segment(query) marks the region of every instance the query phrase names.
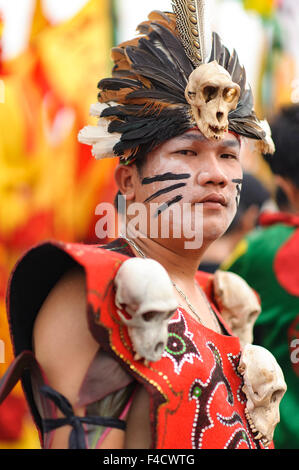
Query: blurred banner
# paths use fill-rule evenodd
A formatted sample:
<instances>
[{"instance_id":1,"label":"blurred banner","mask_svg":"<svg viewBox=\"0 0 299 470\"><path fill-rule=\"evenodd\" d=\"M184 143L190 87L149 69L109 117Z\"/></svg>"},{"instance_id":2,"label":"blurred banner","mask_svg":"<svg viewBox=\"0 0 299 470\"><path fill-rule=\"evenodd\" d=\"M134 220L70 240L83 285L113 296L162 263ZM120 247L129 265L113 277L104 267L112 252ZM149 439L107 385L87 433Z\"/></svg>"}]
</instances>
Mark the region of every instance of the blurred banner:
<instances>
[{"instance_id":1,"label":"blurred banner","mask_svg":"<svg viewBox=\"0 0 299 470\"><path fill-rule=\"evenodd\" d=\"M110 51L112 43L111 0L91 0L72 18L66 22L54 25L44 16L41 0L36 0L29 42L23 53L12 60L4 62L0 60L0 229L0 339L4 349L5 360L0 361L0 377L5 372L12 359L12 355L5 310L5 295L8 277L16 261L30 246L49 238L71 241L103 242L94 238L95 208L100 201L112 202L116 191L113 175L115 162L108 160L97 162L91 157L90 148L77 142L78 131L90 121L89 112L90 104L97 101L97 81L111 72ZM20 386L17 386L11 396L0 408L0 448L35 448L40 446L31 422Z\"/></svg>"},{"instance_id":2,"label":"blurred banner","mask_svg":"<svg viewBox=\"0 0 299 470\"><path fill-rule=\"evenodd\" d=\"M217 23L221 26L221 37L225 40L226 32L230 31L234 40L233 45L238 51L242 50L243 64L247 61L250 67L246 67L247 75L255 80L248 79L253 90L256 113L260 119L266 118L269 122L281 108L299 102L299 0L217 0L217 6L214 10L222 13ZM263 182L270 191L275 191L273 176L261 155L250 144L243 147L242 161L244 170L251 173ZM255 28L250 28L251 24Z\"/></svg>"},{"instance_id":3,"label":"blurred banner","mask_svg":"<svg viewBox=\"0 0 299 470\"><path fill-rule=\"evenodd\" d=\"M298 47L299 41L299 2L296 0L240 0L247 11L252 12L256 12L261 18L263 25L265 38L263 60L260 69L260 81L258 109L263 114L269 119L284 105L288 105L292 103L299 102L299 51Z\"/></svg>"}]
</instances>

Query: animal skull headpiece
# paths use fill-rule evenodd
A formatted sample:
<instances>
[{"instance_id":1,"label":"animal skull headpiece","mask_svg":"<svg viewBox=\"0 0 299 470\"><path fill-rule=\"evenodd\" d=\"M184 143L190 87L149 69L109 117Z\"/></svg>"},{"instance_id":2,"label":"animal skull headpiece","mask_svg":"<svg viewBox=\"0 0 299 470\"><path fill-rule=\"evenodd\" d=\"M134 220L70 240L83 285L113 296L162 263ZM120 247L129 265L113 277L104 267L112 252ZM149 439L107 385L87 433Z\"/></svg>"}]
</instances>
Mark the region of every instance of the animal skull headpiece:
<instances>
[{"instance_id":1,"label":"animal skull headpiece","mask_svg":"<svg viewBox=\"0 0 299 470\"><path fill-rule=\"evenodd\" d=\"M212 139L220 139L227 130L259 142L264 153L273 153L274 147L270 135L255 114L252 91L247 83L245 68L240 64L236 51L231 52L223 45L219 36L211 31L206 18L205 12L210 2L206 0L172 0L173 13L154 11L149 15L149 19L138 26L139 36L112 49L112 58L114 65L111 77L102 79L98 85L99 90L98 99L101 105L92 107L91 113L99 117L98 126L86 126L79 134L79 141L92 145L94 157L99 158L119 156L121 163L128 164L142 158L159 145L170 139L174 138L197 126L206 137Z\"/></svg>"},{"instance_id":2,"label":"animal skull headpiece","mask_svg":"<svg viewBox=\"0 0 299 470\"><path fill-rule=\"evenodd\" d=\"M122 321L128 327L128 331L134 350L138 354L134 356L136 360L144 358L148 361L158 361L161 357L167 343L168 335L168 322L178 306L172 283L165 269L156 261L150 259L132 258L124 262L119 269L115 278L116 295L115 296L115 303L118 308L118 313ZM126 313L126 315L121 311L123 308Z\"/></svg>"},{"instance_id":3,"label":"animal skull headpiece","mask_svg":"<svg viewBox=\"0 0 299 470\"><path fill-rule=\"evenodd\" d=\"M185 92L186 101L190 104L194 119L199 129L206 138L220 140L228 130L229 121L228 120L228 113L236 108L240 97L240 86L232 81L230 74L221 66L215 61L198 66L191 74Z\"/></svg>"}]
</instances>

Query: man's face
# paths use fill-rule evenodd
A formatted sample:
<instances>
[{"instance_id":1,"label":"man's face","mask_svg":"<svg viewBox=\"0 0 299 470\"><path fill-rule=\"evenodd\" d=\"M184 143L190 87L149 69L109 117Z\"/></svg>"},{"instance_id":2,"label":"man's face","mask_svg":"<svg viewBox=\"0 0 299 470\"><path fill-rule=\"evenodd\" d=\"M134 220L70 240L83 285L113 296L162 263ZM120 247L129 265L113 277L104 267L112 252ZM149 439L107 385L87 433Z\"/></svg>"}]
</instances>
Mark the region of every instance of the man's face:
<instances>
[{"instance_id":1,"label":"man's face","mask_svg":"<svg viewBox=\"0 0 299 470\"><path fill-rule=\"evenodd\" d=\"M170 235L173 228L182 228L187 219L183 218L184 208L189 208L192 230L197 228L195 218L201 213L203 217L203 242L210 242L221 236L228 228L236 213L242 180L242 170L240 160L240 142L233 134L229 133L220 141L212 141L205 139L198 130L191 130L180 136L172 139L164 143L148 154L140 176L136 171L135 192L135 202L143 203L147 206L148 228L146 236L150 236L150 224L158 222L160 229L165 223L165 216L169 211ZM202 209L200 213L195 210L196 205ZM167 240L161 241L166 246Z\"/></svg>"}]
</instances>

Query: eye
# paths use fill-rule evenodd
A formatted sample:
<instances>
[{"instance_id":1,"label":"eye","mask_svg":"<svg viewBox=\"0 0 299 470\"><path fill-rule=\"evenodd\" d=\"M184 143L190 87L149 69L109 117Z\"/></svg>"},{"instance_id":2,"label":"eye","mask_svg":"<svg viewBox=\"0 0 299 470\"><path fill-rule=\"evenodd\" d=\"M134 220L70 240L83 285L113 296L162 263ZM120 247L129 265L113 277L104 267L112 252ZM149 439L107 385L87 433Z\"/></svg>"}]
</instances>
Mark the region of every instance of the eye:
<instances>
[{"instance_id":1,"label":"eye","mask_svg":"<svg viewBox=\"0 0 299 470\"><path fill-rule=\"evenodd\" d=\"M186 149L182 149L178 150L173 153L178 154L179 154L187 156L196 156L197 154L194 150Z\"/></svg>"},{"instance_id":2,"label":"eye","mask_svg":"<svg viewBox=\"0 0 299 470\"><path fill-rule=\"evenodd\" d=\"M271 403L275 403L276 401L280 401L283 395L283 391L282 390L278 390L276 391L272 394L271 399L270 398Z\"/></svg>"},{"instance_id":3,"label":"eye","mask_svg":"<svg viewBox=\"0 0 299 470\"><path fill-rule=\"evenodd\" d=\"M238 94L236 89L232 88L226 88L223 93L223 97L226 102L231 103L236 99L237 95Z\"/></svg>"},{"instance_id":4,"label":"eye","mask_svg":"<svg viewBox=\"0 0 299 470\"><path fill-rule=\"evenodd\" d=\"M213 86L206 86L203 90L203 95L206 103L210 102L211 100L215 99L218 93L218 88Z\"/></svg>"},{"instance_id":5,"label":"eye","mask_svg":"<svg viewBox=\"0 0 299 470\"><path fill-rule=\"evenodd\" d=\"M222 154L221 153L221 158L226 159L231 159L238 160L238 156L234 154L226 153Z\"/></svg>"},{"instance_id":6,"label":"eye","mask_svg":"<svg viewBox=\"0 0 299 470\"><path fill-rule=\"evenodd\" d=\"M149 322L153 320L160 312L152 311L148 312L147 312L142 315L142 317L145 322Z\"/></svg>"}]
</instances>

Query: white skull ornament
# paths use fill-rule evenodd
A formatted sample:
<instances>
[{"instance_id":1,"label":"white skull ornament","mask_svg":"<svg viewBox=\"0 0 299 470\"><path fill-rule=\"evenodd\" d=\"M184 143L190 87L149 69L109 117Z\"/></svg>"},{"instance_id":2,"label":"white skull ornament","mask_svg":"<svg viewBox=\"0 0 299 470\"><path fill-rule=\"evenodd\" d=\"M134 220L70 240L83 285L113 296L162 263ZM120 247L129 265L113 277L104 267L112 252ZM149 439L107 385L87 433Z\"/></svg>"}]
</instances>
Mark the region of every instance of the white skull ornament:
<instances>
[{"instance_id":1,"label":"white skull ornament","mask_svg":"<svg viewBox=\"0 0 299 470\"><path fill-rule=\"evenodd\" d=\"M123 262L117 273L114 281L116 289L115 303L118 308L118 313L122 321L128 328L128 332L135 352L135 361L143 358L147 361L158 361L162 355L168 340L168 323L178 306L172 283L165 269L158 262L151 259L132 258ZM129 319L120 311L123 307L130 317Z\"/></svg>"},{"instance_id":2,"label":"white skull ornament","mask_svg":"<svg viewBox=\"0 0 299 470\"><path fill-rule=\"evenodd\" d=\"M216 60L209 63L200 65L190 74L187 86L185 92L185 97L191 108L193 116L198 128L206 138L218 140L224 137L224 133L228 131L228 113L236 108L240 97L240 89L239 85L233 82L229 73L226 69L218 64Z\"/></svg>"},{"instance_id":3,"label":"white skull ornament","mask_svg":"<svg viewBox=\"0 0 299 470\"><path fill-rule=\"evenodd\" d=\"M214 274L213 286L215 299L220 310L222 316L234 334L239 337L241 346L243 346L248 343L252 343L253 339L253 328L256 320L261 311L261 307L256 295L247 282L235 273L218 270Z\"/></svg>"},{"instance_id":4,"label":"white skull ornament","mask_svg":"<svg viewBox=\"0 0 299 470\"><path fill-rule=\"evenodd\" d=\"M265 445L272 441L275 428L280 419L279 406L281 400L287 388L282 371L273 355L266 349L260 346L247 344L243 349L238 369L242 376L244 381L243 390L247 398L246 413L252 431L257 434L255 439L262 439Z\"/></svg>"}]
</instances>

